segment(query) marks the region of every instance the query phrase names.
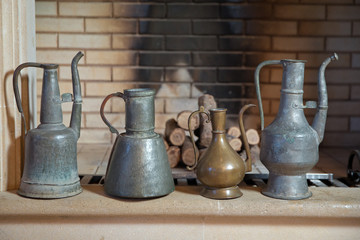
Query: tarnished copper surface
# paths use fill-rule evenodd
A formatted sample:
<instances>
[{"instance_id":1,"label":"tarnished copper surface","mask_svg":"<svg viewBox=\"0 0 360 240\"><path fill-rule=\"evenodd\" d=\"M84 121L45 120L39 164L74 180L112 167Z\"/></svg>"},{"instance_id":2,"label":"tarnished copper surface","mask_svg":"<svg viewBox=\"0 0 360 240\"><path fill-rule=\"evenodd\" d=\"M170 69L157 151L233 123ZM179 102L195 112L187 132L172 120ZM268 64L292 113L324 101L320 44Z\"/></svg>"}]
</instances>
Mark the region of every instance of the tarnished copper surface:
<instances>
[{"instance_id":1,"label":"tarnished copper surface","mask_svg":"<svg viewBox=\"0 0 360 240\"><path fill-rule=\"evenodd\" d=\"M212 127L212 133L213 133L211 145L209 147L199 160L194 163L196 164L188 169L195 169L196 174L199 181L204 184L204 188L201 191L201 195L208 198L219 199L227 199L236 198L242 196L242 193L237 185L242 181L245 175L246 167L243 160L236 151L234 151L227 141L225 131L226 109L218 108L209 110ZM243 112L248 108L255 105L245 105L241 111L240 122L242 135L245 147L248 144L242 121ZM209 115L205 112L203 107L200 107L200 110L193 112L189 118L189 129L191 129L191 118L194 114L203 113ZM246 149L248 158L246 161L251 166L251 156L248 146ZM193 133L190 131L196 157L198 151L194 141Z\"/></svg>"}]
</instances>

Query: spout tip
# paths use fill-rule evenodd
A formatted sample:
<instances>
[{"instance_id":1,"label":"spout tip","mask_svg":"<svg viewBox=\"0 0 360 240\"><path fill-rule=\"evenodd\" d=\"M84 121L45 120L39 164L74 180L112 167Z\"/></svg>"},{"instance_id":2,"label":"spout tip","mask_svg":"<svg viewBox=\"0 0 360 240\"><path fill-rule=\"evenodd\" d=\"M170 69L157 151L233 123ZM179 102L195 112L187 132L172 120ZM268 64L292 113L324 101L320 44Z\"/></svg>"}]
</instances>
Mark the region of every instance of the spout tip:
<instances>
[{"instance_id":1,"label":"spout tip","mask_svg":"<svg viewBox=\"0 0 360 240\"><path fill-rule=\"evenodd\" d=\"M337 53L333 53L332 57L331 55L331 60L334 61L334 60L338 60L338 54Z\"/></svg>"}]
</instances>

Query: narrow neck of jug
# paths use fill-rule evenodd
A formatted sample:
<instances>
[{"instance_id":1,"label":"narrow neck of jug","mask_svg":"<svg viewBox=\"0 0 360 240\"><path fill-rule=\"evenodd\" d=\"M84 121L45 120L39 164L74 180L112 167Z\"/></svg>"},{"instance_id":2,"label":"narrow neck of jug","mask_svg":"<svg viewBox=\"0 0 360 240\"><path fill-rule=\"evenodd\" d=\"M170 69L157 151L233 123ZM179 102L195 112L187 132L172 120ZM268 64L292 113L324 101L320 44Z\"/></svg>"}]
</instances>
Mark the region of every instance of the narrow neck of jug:
<instances>
[{"instance_id":1,"label":"narrow neck of jug","mask_svg":"<svg viewBox=\"0 0 360 240\"><path fill-rule=\"evenodd\" d=\"M60 94L57 76L57 69L58 65L50 64L49 65L45 65L44 70L42 89L41 103L40 118L40 122L43 124L57 124L62 123L63 120L61 104Z\"/></svg>"},{"instance_id":2,"label":"narrow neck of jug","mask_svg":"<svg viewBox=\"0 0 360 240\"><path fill-rule=\"evenodd\" d=\"M213 133L225 133L226 112L228 110L224 108L217 108L215 109L210 109L210 114L212 126L212 129Z\"/></svg>"},{"instance_id":3,"label":"narrow neck of jug","mask_svg":"<svg viewBox=\"0 0 360 240\"><path fill-rule=\"evenodd\" d=\"M305 61L299 60L281 60L283 67L282 92L283 91L287 91L291 94L292 93L299 93L303 91L304 75Z\"/></svg>"},{"instance_id":4,"label":"narrow neck of jug","mask_svg":"<svg viewBox=\"0 0 360 240\"><path fill-rule=\"evenodd\" d=\"M303 108L303 91L304 75L304 71L305 61L297 60L282 60L281 62L284 68L283 75L281 92L279 110L276 118L280 118L288 122L303 122L305 119Z\"/></svg>"},{"instance_id":5,"label":"narrow neck of jug","mask_svg":"<svg viewBox=\"0 0 360 240\"><path fill-rule=\"evenodd\" d=\"M154 102L155 90L153 89L129 89L124 91L124 97L126 104L126 123L125 127L126 131L126 134L153 134L155 123L155 106Z\"/></svg>"}]
</instances>

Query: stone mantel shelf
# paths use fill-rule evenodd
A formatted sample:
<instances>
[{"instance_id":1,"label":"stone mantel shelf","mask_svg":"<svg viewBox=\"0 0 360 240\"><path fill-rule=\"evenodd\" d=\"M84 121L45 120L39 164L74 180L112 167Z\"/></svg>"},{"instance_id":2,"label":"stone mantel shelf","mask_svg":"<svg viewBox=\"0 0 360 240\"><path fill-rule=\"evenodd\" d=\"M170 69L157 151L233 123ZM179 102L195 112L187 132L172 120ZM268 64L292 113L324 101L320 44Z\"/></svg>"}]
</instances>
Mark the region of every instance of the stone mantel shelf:
<instances>
[{"instance_id":1,"label":"stone mantel shelf","mask_svg":"<svg viewBox=\"0 0 360 240\"><path fill-rule=\"evenodd\" d=\"M259 188L245 186L240 188L244 194L241 198L229 200L213 200L205 198L199 195L201 186L176 186L176 190L167 196L159 198L144 200L136 200L113 198L106 195L101 185L85 185L81 194L69 198L50 200L41 200L24 198L11 191L0 193L0 239L121 239L238 239L239 234L247 234L247 239L315 239L356 239L360 234L360 190L356 188L311 188L313 195L310 199L292 201L272 199L261 194Z\"/></svg>"},{"instance_id":2,"label":"stone mantel shelf","mask_svg":"<svg viewBox=\"0 0 360 240\"><path fill-rule=\"evenodd\" d=\"M94 185L83 186L83 192L76 196L68 198L49 200L28 199L17 195L15 191L6 192L0 193L0 216L14 217L27 216L39 217L44 216L75 216L79 217L84 216L106 216L110 217L123 216L214 216L222 217L224 216L243 217L249 216L298 217L327 217L346 218L351 217L360 219L360 190L356 188L312 188L313 195L310 199L292 201L273 199L262 195L259 188L246 187L241 189L244 195L240 198L229 200L214 200L205 198L199 195L200 186L177 186L174 192L165 197L142 200L123 199L110 197L105 194L102 186Z\"/></svg>"}]
</instances>

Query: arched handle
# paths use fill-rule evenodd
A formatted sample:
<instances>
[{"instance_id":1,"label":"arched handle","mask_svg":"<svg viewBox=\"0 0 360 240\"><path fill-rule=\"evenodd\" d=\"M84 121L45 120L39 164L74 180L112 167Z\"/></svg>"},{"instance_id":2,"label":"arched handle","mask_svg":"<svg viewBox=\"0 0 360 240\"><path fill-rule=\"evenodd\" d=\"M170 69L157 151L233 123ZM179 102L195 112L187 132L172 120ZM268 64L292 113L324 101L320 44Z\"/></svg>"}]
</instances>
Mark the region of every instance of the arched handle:
<instances>
[{"instance_id":1,"label":"arched handle","mask_svg":"<svg viewBox=\"0 0 360 240\"><path fill-rule=\"evenodd\" d=\"M360 181L360 171L358 170L354 170L353 167L353 160L355 155L360 163L360 151L358 150L353 150L350 155L349 157L347 169L347 174L348 178L349 178L356 183L359 183Z\"/></svg>"},{"instance_id":2,"label":"arched handle","mask_svg":"<svg viewBox=\"0 0 360 240\"><path fill-rule=\"evenodd\" d=\"M195 162L193 166L187 166L187 169L190 170L194 170L196 167L198 163L199 153L198 148L197 148L194 140L194 136L191 124L191 120L193 116L194 115L199 113L199 114L203 113L207 115L208 119L205 121L208 122L210 121L210 117L209 113L205 112L204 106L200 106L199 110L195 111L191 113L188 119L188 124L190 136L193 145L195 156Z\"/></svg>"},{"instance_id":3,"label":"arched handle","mask_svg":"<svg viewBox=\"0 0 360 240\"><path fill-rule=\"evenodd\" d=\"M259 64L256 69L255 72L255 83L256 91L258 102L260 115L261 123L261 130L265 129L264 128L264 118L262 102L260 91L259 74L262 67L269 65L274 65L281 64L281 61L277 60L268 60L270 61L265 61Z\"/></svg>"},{"instance_id":4,"label":"arched handle","mask_svg":"<svg viewBox=\"0 0 360 240\"><path fill-rule=\"evenodd\" d=\"M25 117L23 111L21 99L18 84L17 80L18 78L19 73L20 75L21 70L27 67L32 67L43 68L43 64L31 62L27 62L20 65L15 69L13 76L13 88L15 96L17 106L18 110L20 113L23 121L25 134L26 134L27 131Z\"/></svg>"},{"instance_id":5,"label":"arched handle","mask_svg":"<svg viewBox=\"0 0 360 240\"><path fill-rule=\"evenodd\" d=\"M243 115L246 110L251 107L255 107L257 105L251 104L247 104L241 108L239 116L239 123L241 135L243 139L245 150L247 155L247 159L245 160L246 164L246 171L248 172L252 171L252 161L250 149L246 134L243 122Z\"/></svg>"},{"instance_id":6,"label":"arched handle","mask_svg":"<svg viewBox=\"0 0 360 240\"><path fill-rule=\"evenodd\" d=\"M110 123L106 118L104 114L104 108L107 101L111 98L117 96L115 97L119 97L125 100L123 101L126 101L125 97L124 99L124 94L120 92L115 92L117 93L108 94L110 95L106 96L101 105L100 111L100 115L105 124L109 127L110 132L115 133L118 135L119 135L119 133Z\"/></svg>"}]
</instances>

